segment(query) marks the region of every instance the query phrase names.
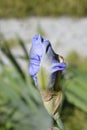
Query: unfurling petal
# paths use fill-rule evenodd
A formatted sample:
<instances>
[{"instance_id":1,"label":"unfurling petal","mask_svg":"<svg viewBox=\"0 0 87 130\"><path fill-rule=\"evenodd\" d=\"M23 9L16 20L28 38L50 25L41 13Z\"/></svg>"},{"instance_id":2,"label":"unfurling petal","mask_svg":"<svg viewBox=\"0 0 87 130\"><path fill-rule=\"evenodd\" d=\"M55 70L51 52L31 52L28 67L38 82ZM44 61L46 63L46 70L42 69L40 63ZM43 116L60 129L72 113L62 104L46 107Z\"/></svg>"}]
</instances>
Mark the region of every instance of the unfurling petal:
<instances>
[{"instance_id":1,"label":"unfurling petal","mask_svg":"<svg viewBox=\"0 0 87 130\"><path fill-rule=\"evenodd\" d=\"M55 72L64 70L66 66L67 65L63 62L58 61L57 57L58 55L54 52L50 43L48 40L43 38L39 35L35 35L32 40L32 45L30 51L30 60L29 69L29 73L33 78L36 86L38 86L38 80L37 75L41 69L41 68L45 68L47 70L43 72L49 73L48 76L49 74L49 79L52 79L48 81L51 82L47 84L49 84L55 81Z\"/></svg>"}]
</instances>

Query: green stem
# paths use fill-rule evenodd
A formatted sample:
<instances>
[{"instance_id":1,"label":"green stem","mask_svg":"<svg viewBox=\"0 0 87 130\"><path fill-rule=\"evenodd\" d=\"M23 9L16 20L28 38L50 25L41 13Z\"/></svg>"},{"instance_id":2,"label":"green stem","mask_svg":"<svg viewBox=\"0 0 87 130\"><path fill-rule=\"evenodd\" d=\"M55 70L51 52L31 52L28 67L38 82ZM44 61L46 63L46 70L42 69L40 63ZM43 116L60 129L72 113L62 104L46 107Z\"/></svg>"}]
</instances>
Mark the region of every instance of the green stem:
<instances>
[{"instance_id":1,"label":"green stem","mask_svg":"<svg viewBox=\"0 0 87 130\"><path fill-rule=\"evenodd\" d=\"M66 130L66 129L61 119L60 118L59 116L56 121L58 126L60 129L61 130Z\"/></svg>"}]
</instances>

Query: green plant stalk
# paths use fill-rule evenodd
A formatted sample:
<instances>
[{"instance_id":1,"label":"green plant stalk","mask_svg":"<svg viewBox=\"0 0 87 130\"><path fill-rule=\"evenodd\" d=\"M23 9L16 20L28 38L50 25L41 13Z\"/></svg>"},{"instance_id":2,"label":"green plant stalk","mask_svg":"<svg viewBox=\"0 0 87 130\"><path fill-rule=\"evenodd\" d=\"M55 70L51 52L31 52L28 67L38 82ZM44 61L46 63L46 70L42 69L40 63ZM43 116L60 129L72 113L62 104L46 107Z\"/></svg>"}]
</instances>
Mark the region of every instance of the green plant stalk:
<instances>
[{"instance_id":1,"label":"green plant stalk","mask_svg":"<svg viewBox=\"0 0 87 130\"><path fill-rule=\"evenodd\" d=\"M62 121L58 115L58 118L56 120L58 127L59 128L61 129L59 130L66 130L66 129Z\"/></svg>"}]
</instances>

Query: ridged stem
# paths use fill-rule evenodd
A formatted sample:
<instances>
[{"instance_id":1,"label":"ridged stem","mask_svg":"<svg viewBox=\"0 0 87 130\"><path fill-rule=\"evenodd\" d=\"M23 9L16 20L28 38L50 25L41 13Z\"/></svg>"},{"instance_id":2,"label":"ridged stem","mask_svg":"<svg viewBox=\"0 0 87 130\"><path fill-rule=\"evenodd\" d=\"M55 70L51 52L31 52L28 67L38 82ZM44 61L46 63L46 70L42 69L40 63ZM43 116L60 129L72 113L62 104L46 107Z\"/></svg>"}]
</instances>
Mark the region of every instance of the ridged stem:
<instances>
[{"instance_id":1,"label":"ridged stem","mask_svg":"<svg viewBox=\"0 0 87 130\"><path fill-rule=\"evenodd\" d=\"M66 129L61 119L60 118L59 116L56 120L57 124L60 129L61 130L66 130Z\"/></svg>"}]
</instances>

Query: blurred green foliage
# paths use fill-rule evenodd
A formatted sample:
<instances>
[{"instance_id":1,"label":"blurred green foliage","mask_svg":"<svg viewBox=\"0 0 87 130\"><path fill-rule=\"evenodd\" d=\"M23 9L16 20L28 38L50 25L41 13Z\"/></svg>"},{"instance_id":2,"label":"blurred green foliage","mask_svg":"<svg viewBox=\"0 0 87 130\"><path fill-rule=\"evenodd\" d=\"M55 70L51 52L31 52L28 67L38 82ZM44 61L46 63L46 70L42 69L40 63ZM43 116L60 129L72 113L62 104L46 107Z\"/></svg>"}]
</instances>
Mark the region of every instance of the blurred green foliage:
<instances>
[{"instance_id":1,"label":"blurred green foliage","mask_svg":"<svg viewBox=\"0 0 87 130\"><path fill-rule=\"evenodd\" d=\"M87 113L84 112L73 105L69 103L68 104L65 100L63 109L62 114L62 119L65 124L65 125L67 129L68 130L86 130L87 128L87 122L86 124L87 120L87 114L86 116Z\"/></svg>"},{"instance_id":2,"label":"blurred green foliage","mask_svg":"<svg viewBox=\"0 0 87 130\"><path fill-rule=\"evenodd\" d=\"M9 45L7 41L4 41L2 45L1 43L1 52L8 58L12 65L8 66L7 66L3 63L3 59L0 59L0 130L44 130L51 126L53 122L52 121L50 117L44 108L40 95L37 89L36 89L32 80L28 75L28 71L22 70L21 66L20 65L17 61L17 57L15 57L9 47L10 43ZM87 59L85 58L80 57L76 52L72 52L67 56L66 60L68 65L66 70L64 74L64 78L61 80L61 84L65 95L64 105L63 106L62 119L67 129L72 130L80 130L87 129L87 124L86 122L87 118L86 114L87 114L87 67ZM24 42L20 39L17 40L21 48L24 53L24 57L20 55L19 59L25 60L25 62L29 62L29 56L26 48Z\"/></svg>"},{"instance_id":3,"label":"blurred green foliage","mask_svg":"<svg viewBox=\"0 0 87 130\"><path fill-rule=\"evenodd\" d=\"M19 40L17 39L10 39L6 40L6 42L10 48L12 48L16 46L16 47L19 46ZM5 42L2 38L2 41L0 43L1 46L4 46L5 49L6 47L5 43L4 45Z\"/></svg>"},{"instance_id":4,"label":"blurred green foliage","mask_svg":"<svg viewBox=\"0 0 87 130\"><path fill-rule=\"evenodd\" d=\"M43 130L48 128L48 124L51 124L51 122L50 118L46 112L42 104L39 92L35 89L30 80L30 78L27 74L26 78L26 82L23 81L21 77L15 69L7 67L6 69L5 65L3 68L2 66L2 71L0 74L0 130L34 130L32 129L41 130L41 129Z\"/></svg>"},{"instance_id":5,"label":"blurred green foliage","mask_svg":"<svg viewBox=\"0 0 87 130\"><path fill-rule=\"evenodd\" d=\"M35 87L33 82L31 78L29 76L27 71L27 73L23 70L21 68L19 64L16 60L16 59L10 50L8 44L5 40L4 45L5 43L4 47L2 44L1 48L2 52L9 60L10 63L11 61L11 66L6 66L1 59L0 66L0 130L31 130L35 129L38 130L42 130L47 129L50 124L51 126L51 119L47 112L45 110L43 106L39 92ZM24 57L19 56L22 58L25 58L29 63L29 57L25 47L22 41L20 40L19 39L20 46L22 49L24 53Z\"/></svg>"},{"instance_id":6,"label":"blurred green foliage","mask_svg":"<svg viewBox=\"0 0 87 130\"><path fill-rule=\"evenodd\" d=\"M80 72L84 72L87 73L87 57L83 57L76 52L75 51L71 51L73 52L70 52L66 58L67 63L72 67L77 68Z\"/></svg>"},{"instance_id":7,"label":"blurred green foliage","mask_svg":"<svg viewBox=\"0 0 87 130\"><path fill-rule=\"evenodd\" d=\"M66 57L68 58L66 58L68 65L67 71L68 75L66 76L66 80L64 80L64 85L65 91L64 91L66 96L69 101L70 102L72 103L83 110L87 112L87 58L82 58L84 57L79 56L79 54L73 51Z\"/></svg>"},{"instance_id":8,"label":"blurred green foliage","mask_svg":"<svg viewBox=\"0 0 87 130\"><path fill-rule=\"evenodd\" d=\"M87 16L87 0L47 0L49 1L45 0L17 0L0 0L0 18L5 18L14 17L21 18L27 16L56 16L63 15L80 16Z\"/></svg>"}]
</instances>

